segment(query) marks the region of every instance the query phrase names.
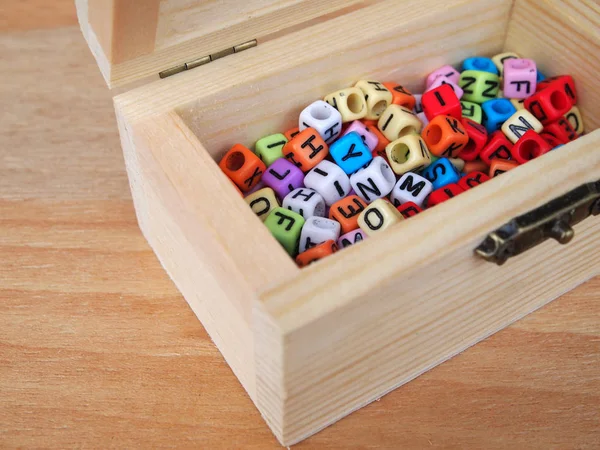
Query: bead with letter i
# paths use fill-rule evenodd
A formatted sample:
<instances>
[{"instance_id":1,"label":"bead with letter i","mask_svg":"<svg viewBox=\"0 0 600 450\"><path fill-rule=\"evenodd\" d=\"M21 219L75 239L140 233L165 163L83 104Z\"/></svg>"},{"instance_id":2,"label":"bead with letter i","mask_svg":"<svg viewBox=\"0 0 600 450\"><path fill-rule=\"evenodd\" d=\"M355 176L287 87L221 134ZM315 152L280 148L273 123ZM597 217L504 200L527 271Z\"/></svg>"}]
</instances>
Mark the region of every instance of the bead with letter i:
<instances>
[{"instance_id":1,"label":"bead with letter i","mask_svg":"<svg viewBox=\"0 0 600 450\"><path fill-rule=\"evenodd\" d=\"M426 88L430 87L433 82L440 76L444 76L456 83L459 81L460 74L455 68L449 65L445 65L437 69L429 74L426 79Z\"/></svg>"},{"instance_id":2,"label":"bead with letter i","mask_svg":"<svg viewBox=\"0 0 600 450\"><path fill-rule=\"evenodd\" d=\"M423 129L422 136L430 153L437 156L450 158L457 157L469 141L469 137L459 119L451 116L440 115L433 118L429 124Z\"/></svg>"},{"instance_id":3,"label":"bead with letter i","mask_svg":"<svg viewBox=\"0 0 600 450\"><path fill-rule=\"evenodd\" d=\"M266 165L257 155L241 144L235 144L223 157L219 163L220 168L236 185L242 192L249 192L259 183L266 169Z\"/></svg>"},{"instance_id":4,"label":"bead with letter i","mask_svg":"<svg viewBox=\"0 0 600 450\"><path fill-rule=\"evenodd\" d=\"M295 256L298 252L298 245L301 232L305 222L301 215L282 207L277 207L270 212L264 223L271 233L291 256Z\"/></svg>"},{"instance_id":5,"label":"bead with letter i","mask_svg":"<svg viewBox=\"0 0 600 450\"><path fill-rule=\"evenodd\" d=\"M422 102L423 111L428 120L432 121L434 117L441 115L447 115L452 116L458 119L462 118L462 109L459 97L457 95L450 85L446 84L443 84L435 88L424 93L421 100Z\"/></svg>"},{"instance_id":6,"label":"bead with letter i","mask_svg":"<svg viewBox=\"0 0 600 450\"><path fill-rule=\"evenodd\" d=\"M436 88L442 85L446 85L450 86L456 95L459 100L460 100L463 94L463 91L457 83L451 80L443 75L436 78L432 84L426 89L426 93L427 92Z\"/></svg>"},{"instance_id":7,"label":"bead with letter i","mask_svg":"<svg viewBox=\"0 0 600 450\"><path fill-rule=\"evenodd\" d=\"M331 143L340 135L342 127L342 117L339 111L328 103L322 100L317 100L308 106L300 113L299 120L299 130L302 131L307 128L314 128L327 145Z\"/></svg>"},{"instance_id":8,"label":"bead with letter i","mask_svg":"<svg viewBox=\"0 0 600 450\"><path fill-rule=\"evenodd\" d=\"M343 170L338 166L330 161L324 160L305 175L304 182L305 186L319 192L324 199L327 205L331 205L343 198L347 196L351 189L349 178Z\"/></svg>"},{"instance_id":9,"label":"bead with letter i","mask_svg":"<svg viewBox=\"0 0 600 450\"><path fill-rule=\"evenodd\" d=\"M527 98L535 93L537 81L537 68L535 62L530 59L521 59L509 58L503 62L503 91L505 97L516 99Z\"/></svg>"},{"instance_id":10,"label":"bead with letter i","mask_svg":"<svg viewBox=\"0 0 600 450\"><path fill-rule=\"evenodd\" d=\"M419 134L422 128L422 123L412 111L402 106L391 104L383 113L378 122L378 128L388 140L392 141L408 134L416 133Z\"/></svg>"},{"instance_id":11,"label":"bead with letter i","mask_svg":"<svg viewBox=\"0 0 600 450\"><path fill-rule=\"evenodd\" d=\"M390 203L382 199L378 199L372 203L360 214L358 222L360 229L364 231L368 236L372 236L385 230L396 223L404 219L401 213Z\"/></svg>"},{"instance_id":12,"label":"bead with letter i","mask_svg":"<svg viewBox=\"0 0 600 450\"><path fill-rule=\"evenodd\" d=\"M296 262L299 268L305 267L334 253L338 251L338 247L336 243L332 240L328 240L301 253L296 257Z\"/></svg>"}]
</instances>

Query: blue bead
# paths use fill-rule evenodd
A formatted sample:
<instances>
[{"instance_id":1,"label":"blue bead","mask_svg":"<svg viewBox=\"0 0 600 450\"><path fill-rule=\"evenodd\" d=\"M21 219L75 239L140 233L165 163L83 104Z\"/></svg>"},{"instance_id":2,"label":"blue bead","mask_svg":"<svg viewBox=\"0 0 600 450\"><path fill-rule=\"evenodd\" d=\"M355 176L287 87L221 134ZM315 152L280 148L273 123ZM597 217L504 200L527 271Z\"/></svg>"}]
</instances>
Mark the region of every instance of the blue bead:
<instances>
[{"instance_id":1,"label":"blue bead","mask_svg":"<svg viewBox=\"0 0 600 450\"><path fill-rule=\"evenodd\" d=\"M483 57L471 57L464 60L462 64L462 71L471 70L482 71L492 73L498 75L499 73L497 68L492 59Z\"/></svg>"},{"instance_id":2,"label":"blue bead","mask_svg":"<svg viewBox=\"0 0 600 450\"><path fill-rule=\"evenodd\" d=\"M434 191L449 184L455 183L460 180L460 173L449 160L448 158L441 158L430 165L421 172L421 175L432 182Z\"/></svg>"},{"instance_id":3,"label":"blue bead","mask_svg":"<svg viewBox=\"0 0 600 450\"><path fill-rule=\"evenodd\" d=\"M546 79L546 76L544 75L538 70L537 73L537 77L536 82L540 82Z\"/></svg>"},{"instance_id":4,"label":"blue bead","mask_svg":"<svg viewBox=\"0 0 600 450\"><path fill-rule=\"evenodd\" d=\"M349 175L357 171L373 159L372 153L363 141L361 136L356 132L350 132L340 138L330 146L330 153L335 162L345 173Z\"/></svg>"},{"instance_id":5,"label":"blue bead","mask_svg":"<svg viewBox=\"0 0 600 450\"><path fill-rule=\"evenodd\" d=\"M483 113L483 124L486 128L488 135L500 129L503 123L513 115L516 111L516 109L508 99L504 98L496 98L498 99L487 100L481 105Z\"/></svg>"}]
</instances>

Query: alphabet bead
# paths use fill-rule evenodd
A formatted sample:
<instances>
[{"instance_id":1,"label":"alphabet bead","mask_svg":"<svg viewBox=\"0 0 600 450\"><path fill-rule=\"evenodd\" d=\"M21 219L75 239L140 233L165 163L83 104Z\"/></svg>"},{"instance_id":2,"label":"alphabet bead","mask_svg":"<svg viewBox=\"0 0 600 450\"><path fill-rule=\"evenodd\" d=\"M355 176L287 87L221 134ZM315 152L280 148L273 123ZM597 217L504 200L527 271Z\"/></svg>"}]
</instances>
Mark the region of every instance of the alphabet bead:
<instances>
[{"instance_id":1,"label":"alphabet bead","mask_svg":"<svg viewBox=\"0 0 600 450\"><path fill-rule=\"evenodd\" d=\"M563 92L569 97L573 105L577 104L577 93L574 82L573 78L569 75L562 75L548 78L537 84L537 91L544 90L552 84L558 84Z\"/></svg>"},{"instance_id":2,"label":"alphabet bead","mask_svg":"<svg viewBox=\"0 0 600 450\"><path fill-rule=\"evenodd\" d=\"M367 204L360 198L356 195L349 195L349 196L336 202L331 207L329 213L329 218L335 220L341 224L341 233L347 233L358 228L358 217L363 210L367 207Z\"/></svg>"},{"instance_id":3,"label":"alphabet bead","mask_svg":"<svg viewBox=\"0 0 600 450\"><path fill-rule=\"evenodd\" d=\"M505 121L501 128L502 131L513 144L529 130L533 130L537 133L543 130L543 125L528 111L525 109L523 110L517 111L509 118Z\"/></svg>"},{"instance_id":4,"label":"alphabet bead","mask_svg":"<svg viewBox=\"0 0 600 450\"><path fill-rule=\"evenodd\" d=\"M291 140L285 144L282 151L285 158L294 164L304 172L309 171L325 158L329 152L329 148L327 144L313 127L306 128L301 131Z\"/></svg>"},{"instance_id":5,"label":"alphabet bead","mask_svg":"<svg viewBox=\"0 0 600 450\"><path fill-rule=\"evenodd\" d=\"M462 160L469 161L475 160L487 142L488 138L488 134L485 127L467 118L463 118L461 122L467 134L469 139L467 143L460 152L459 156Z\"/></svg>"},{"instance_id":6,"label":"alphabet bead","mask_svg":"<svg viewBox=\"0 0 600 450\"><path fill-rule=\"evenodd\" d=\"M524 103L525 99L509 99L509 100L513 106L517 111L525 108L524 105Z\"/></svg>"},{"instance_id":7,"label":"alphabet bead","mask_svg":"<svg viewBox=\"0 0 600 450\"><path fill-rule=\"evenodd\" d=\"M584 133L584 124L582 116L577 106L573 106L565 115L571 126L576 133L580 135Z\"/></svg>"},{"instance_id":8,"label":"alphabet bead","mask_svg":"<svg viewBox=\"0 0 600 450\"><path fill-rule=\"evenodd\" d=\"M421 175L432 183L434 191L449 184L456 183L460 180L460 174L458 171L447 158L440 158L422 171Z\"/></svg>"},{"instance_id":9,"label":"alphabet bead","mask_svg":"<svg viewBox=\"0 0 600 450\"><path fill-rule=\"evenodd\" d=\"M385 230L394 224L405 219L400 212L388 202L382 199L377 199L372 203L360 214L358 222L361 230L365 232L368 236L372 236Z\"/></svg>"},{"instance_id":10,"label":"alphabet bead","mask_svg":"<svg viewBox=\"0 0 600 450\"><path fill-rule=\"evenodd\" d=\"M337 241L340 235L341 228L339 223L333 220L321 217L313 216L306 220L301 232L299 246L299 252L301 253L317 245L329 240Z\"/></svg>"},{"instance_id":11,"label":"alphabet bead","mask_svg":"<svg viewBox=\"0 0 600 450\"><path fill-rule=\"evenodd\" d=\"M282 151L284 146L289 140L284 135L279 133L264 137L257 141L255 145L255 152L268 168L275 160L283 157Z\"/></svg>"},{"instance_id":12,"label":"alphabet bead","mask_svg":"<svg viewBox=\"0 0 600 450\"><path fill-rule=\"evenodd\" d=\"M412 202L408 202L398 206L397 209L405 219L407 219L416 215L423 211L419 206Z\"/></svg>"},{"instance_id":13,"label":"alphabet bead","mask_svg":"<svg viewBox=\"0 0 600 450\"><path fill-rule=\"evenodd\" d=\"M450 116L440 115L433 118L423 131L422 136L425 141L427 147L431 153L437 156L452 157L458 156L464 147L467 145L469 138L467 134L459 120Z\"/></svg>"},{"instance_id":14,"label":"alphabet bead","mask_svg":"<svg viewBox=\"0 0 600 450\"><path fill-rule=\"evenodd\" d=\"M378 141L376 146L373 148L372 153L373 157L377 156L386 157L385 151L386 147L390 142L381 132L377 127L377 123L373 124L368 124L364 122L370 133L376 136Z\"/></svg>"},{"instance_id":15,"label":"alphabet bead","mask_svg":"<svg viewBox=\"0 0 600 450\"><path fill-rule=\"evenodd\" d=\"M435 88L426 92L422 96L422 103L423 111L428 120L432 121L434 117L441 115L449 115L459 119L462 117L462 110L459 98L450 85L446 84L443 84Z\"/></svg>"},{"instance_id":16,"label":"alphabet bead","mask_svg":"<svg viewBox=\"0 0 600 450\"><path fill-rule=\"evenodd\" d=\"M554 122L568 112L573 105L571 98L567 95L563 89L563 85L558 81L551 83L528 98L524 102L524 107L529 111L544 125Z\"/></svg>"},{"instance_id":17,"label":"alphabet bead","mask_svg":"<svg viewBox=\"0 0 600 450\"><path fill-rule=\"evenodd\" d=\"M562 145L565 145L558 139L557 139L555 135L551 133L544 130L538 134L554 149Z\"/></svg>"},{"instance_id":18,"label":"alphabet bead","mask_svg":"<svg viewBox=\"0 0 600 450\"><path fill-rule=\"evenodd\" d=\"M437 77L441 76L445 76L456 84L459 80L460 74L453 66L445 65L434 71L429 74L426 79L426 89L434 82Z\"/></svg>"},{"instance_id":19,"label":"alphabet bead","mask_svg":"<svg viewBox=\"0 0 600 450\"><path fill-rule=\"evenodd\" d=\"M481 106L483 113L483 123L488 133L492 133L497 130L499 130L503 123L513 115L516 111L516 109L508 99L504 98L498 98L490 100L484 102Z\"/></svg>"},{"instance_id":20,"label":"alphabet bead","mask_svg":"<svg viewBox=\"0 0 600 450\"><path fill-rule=\"evenodd\" d=\"M462 100L461 101L462 118L468 118L480 124L482 123L482 118L483 118L481 106L479 104Z\"/></svg>"},{"instance_id":21,"label":"alphabet bead","mask_svg":"<svg viewBox=\"0 0 600 450\"><path fill-rule=\"evenodd\" d=\"M475 187L489 180L491 178L486 174L479 171L474 171L476 172L471 172L467 174L460 179L457 184L461 189L465 191Z\"/></svg>"},{"instance_id":22,"label":"alphabet bead","mask_svg":"<svg viewBox=\"0 0 600 450\"><path fill-rule=\"evenodd\" d=\"M436 78L432 84L426 89L426 93L427 92L436 88L442 85L446 85L450 86L456 95L459 101L463 94L463 91L458 84L454 82L447 77L443 75Z\"/></svg>"},{"instance_id":23,"label":"alphabet bead","mask_svg":"<svg viewBox=\"0 0 600 450\"><path fill-rule=\"evenodd\" d=\"M529 130L515 143L511 151L514 161L520 164L523 164L532 159L538 157L551 150L551 146L537 133L533 130Z\"/></svg>"},{"instance_id":24,"label":"alphabet bead","mask_svg":"<svg viewBox=\"0 0 600 450\"><path fill-rule=\"evenodd\" d=\"M307 128L312 128L317 131L321 138L329 145L340 135L342 126L342 117L338 110L325 101L317 100L308 106L300 113L299 120L299 130L302 131Z\"/></svg>"},{"instance_id":25,"label":"alphabet bead","mask_svg":"<svg viewBox=\"0 0 600 450\"><path fill-rule=\"evenodd\" d=\"M462 171L468 174L472 172L484 172L488 173L489 167L486 163L479 159L478 159L474 161L467 161L464 166Z\"/></svg>"},{"instance_id":26,"label":"alphabet bead","mask_svg":"<svg viewBox=\"0 0 600 450\"><path fill-rule=\"evenodd\" d=\"M266 187L247 195L244 199L248 204L254 213L264 222L272 210L280 206L277 200L274 191L270 188Z\"/></svg>"},{"instance_id":27,"label":"alphabet bead","mask_svg":"<svg viewBox=\"0 0 600 450\"><path fill-rule=\"evenodd\" d=\"M397 207L405 203L414 203L420 207L424 204L426 199L433 190L433 185L429 180L422 176L414 173L408 172L403 175L394 186L390 194L390 199L393 205Z\"/></svg>"},{"instance_id":28,"label":"alphabet bead","mask_svg":"<svg viewBox=\"0 0 600 450\"><path fill-rule=\"evenodd\" d=\"M324 199L327 205L331 205L348 195L351 188L349 179L345 172L337 165L329 161L324 160L309 172L306 175L304 179L304 185L319 192Z\"/></svg>"},{"instance_id":29,"label":"alphabet bead","mask_svg":"<svg viewBox=\"0 0 600 450\"><path fill-rule=\"evenodd\" d=\"M388 106L381 116L378 122L378 128L388 140L393 141L408 134L415 133L420 133L422 126L421 122L411 110L398 105L393 104Z\"/></svg>"},{"instance_id":30,"label":"alphabet bead","mask_svg":"<svg viewBox=\"0 0 600 450\"><path fill-rule=\"evenodd\" d=\"M263 183L267 186L273 189L278 198L283 199L287 194L295 189L303 186L304 175L300 169L286 159L281 158L275 161L266 171L262 178Z\"/></svg>"},{"instance_id":31,"label":"alphabet bead","mask_svg":"<svg viewBox=\"0 0 600 450\"><path fill-rule=\"evenodd\" d=\"M301 232L305 221L299 214L281 207L277 207L270 212L264 223L271 233L291 256L295 256L298 252L298 244Z\"/></svg>"},{"instance_id":32,"label":"alphabet bead","mask_svg":"<svg viewBox=\"0 0 600 450\"><path fill-rule=\"evenodd\" d=\"M503 76L504 62L509 59L518 59L521 57L515 53L511 52L505 52L496 55L491 58L495 65L498 71L498 75L501 77Z\"/></svg>"},{"instance_id":33,"label":"alphabet bead","mask_svg":"<svg viewBox=\"0 0 600 450\"><path fill-rule=\"evenodd\" d=\"M349 175L355 172L372 160L373 157L371 152L360 136L357 132L350 132L342 137L332 144L330 151L332 157L337 164L345 173Z\"/></svg>"},{"instance_id":34,"label":"alphabet bead","mask_svg":"<svg viewBox=\"0 0 600 450\"><path fill-rule=\"evenodd\" d=\"M372 202L389 194L396 183L394 173L390 167L384 159L380 157L375 157L371 162L355 173L351 175L350 182L353 189L361 199L368 203Z\"/></svg>"},{"instance_id":35,"label":"alphabet bead","mask_svg":"<svg viewBox=\"0 0 600 450\"><path fill-rule=\"evenodd\" d=\"M350 124L342 134L344 136L352 132L358 133L362 139L364 144L368 147L371 152L376 148L379 140L377 135L366 125L362 122L357 120L350 123Z\"/></svg>"},{"instance_id":36,"label":"alphabet bead","mask_svg":"<svg viewBox=\"0 0 600 450\"><path fill-rule=\"evenodd\" d=\"M498 75L498 69L492 60L493 59L482 57L471 57L464 60L462 64L462 71L471 70L482 71L492 73Z\"/></svg>"},{"instance_id":37,"label":"alphabet bead","mask_svg":"<svg viewBox=\"0 0 600 450\"><path fill-rule=\"evenodd\" d=\"M460 158L448 158L449 160L452 164L459 172L463 172L463 171L465 164L465 160L464 160Z\"/></svg>"},{"instance_id":38,"label":"alphabet bead","mask_svg":"<svg viewBox=\"0 0 600 450\"><path fill-rule=\"evenodd\" d=\"M537 81L537 68L535 62L530 59L523 59L509 58L504 61L503 66L503 78L504 82L503 86L504 96L511 98L526 98L535 93Z\"/></svg>"},{"instance_id":39,"label":"alphabet bead","mask_svg":"<svg viewBox=\"0 0 600 450\"><path fill-rule=\"evenodd\" d=\"M260 181L266 169L266 165L256 155L243 145L239 144L235 144L223 157L219 163L221 169L236 185L242 192L248 192Z\"/></svg>"},{"instance_id":40,"label":"alphabet bead","mask_svg":"<svg viewBox=\"0 0 600 450\"><path fill-rule=\"evenodd\" d=\"M292 140L300 131L298 127L297 127L290 129L283 133L287 140L288 141Z\"/></svg>"},{"instance_id":41,"label":"alphabet bead","mask_svg":"<svg viewBox=\"0 0 600 450\"><path fill-rule=\"evenodd\" d=\"M366 239L367 237L363 230L359 229L354 230L342 235L338 238L337 244L340 249L353 245Z\"/></svg>"},{"instance_id":42,"label":"alphabet bead","mask_svg":"<svg viewBox=\"0 0 600 450\"><path fill-rule=\"evenodd\" d=\"M489 137L487 143L481 151L479 155L480 159L489 166L494 159L501 159L508 160L512 158L511 151L513 145L504 134L502 131L494 131Z\"/></svg>"},{"instance_id":43,"label":"alphabet bead","mask_svg":"<svg viewBox=\"0 0 600 450\"><path fill-rule=\"evenodd\" d=\"M489 176L492 178L502 174L519 166L518 162L499 159L494 159L491 164L489 171Z\"/></svg>"},{"instance_id":44,"label":"alphabet bead","mask_svg":"<svg viewBox=\"0 0 600 450\"><path fill-rule=\"evenodd\" d=\"M332 240L328 240L299 254L296 258L297 265L301 268L305 267L334 253L338 251L338 247L336 243Z\"/></svg>"},{"instance_id":45,"label":"alphabet bead","mask_svg":"<svg viewBox=\"0 0 600 450\"><path fill-rule=\"evenodd\" d=\"M380 82L373 81L362 80L356 83L355 87L359 88L363 93L366 101L367 109L367 113L365 117L370 120L377 120L385 110L392 102L393 97L390 91Z\"/></svg>"},{"instance_id":46,"label":"alphabet bead","mask_svg":"<svg viewBox=\"0 0 600 450\"><path fill-rule=\"evenodd\" d=\"M357 87L352 87L340 90L339 90L326 96L323 100L338 110L342 118L342 122L346 123L364 118L367 114L367 104L362 90Z\"/></svg>"},{"instance_id":47,"label":"alphabet bead","mask_svg":"<svg viewBox=\"0 0 600 450\"><path fill-rule=\"evenodd\" d=\"M432 192L427 201L427 206L432 207L442 203L458 195L464 191L456 183L452 183L447 185Z\"/></svg>"},{"instance_id":48,"label":"alphabet bead","mask_svg":"<svg viewBox=\"0 0 600 450\"><path fill-rule=\"evenodd\" d=\"M543 130L546 134L550 134L554 136L561 144L565 144L572 141L578 137L577 133L576 133L568 120L563 116L556 121L552 123L545 126Z\"/></svg>"},{"instance_id":49,"label":"alphabet bead","mask_svg":"<svg viewBox=\"0 0 600 450\"><path fill-rule=\"evenodd\" d=\"M411 110L415 107L415 99L413 95L407 89L400 85L396 83L390 82L384 82L383 84L392 94L392 104L399 105Z\"/></svg>"},{"instance_id":50,"label":"alphabet bead","mask_svg":"<svg viewBox=\"0 0 600 450\"><path fill-rule=\"evenodd\" d=\"M313 216L323 217L325 215L326 207L324 199L319 193L312 189L308 188L297 188L285 196L282 203L282 206L301 215L305 220Z\"/></svg>"},{"instance_id":51,"label":"alphabet bead","mask_svg":"<svg viewBox=\"0 0 600 450\"><path fill-rule=\"evenodd\" d=\"M485 101L495 98L499 89L499 79L498 75L489 72L470 70L468 70L461 73L458 85L463 89L463 94L462 99L464 100L481 104Z\"/></svg>"},{"instance_id":52,"label":"alphabet bead","mask_svg":"<svg viewBox=\"0 0 600 450\"><path fill-rule=\"evenodd\" d=\"M398 139L388 144L385 150L389 163L394 173L401 175L410 171L417 172L428 166L431 162L431 155L422 137L415 134L409 134Z\"/></svg>"}]
</instances>

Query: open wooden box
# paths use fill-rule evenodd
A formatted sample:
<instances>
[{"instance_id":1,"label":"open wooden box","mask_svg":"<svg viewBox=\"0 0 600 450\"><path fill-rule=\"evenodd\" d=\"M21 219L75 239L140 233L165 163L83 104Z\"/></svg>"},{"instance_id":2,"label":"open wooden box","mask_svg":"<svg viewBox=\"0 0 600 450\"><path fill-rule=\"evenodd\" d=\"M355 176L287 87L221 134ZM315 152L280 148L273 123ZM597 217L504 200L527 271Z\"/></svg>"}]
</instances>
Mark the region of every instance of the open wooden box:
<instances>
[{"instance_id":1,"label":"open wooden box","mask_svg":"<svg viewBox=\"0 0 600 450\"><path fill-rule=\"evenodd\" d=\"M576 238L567 247L549 240L499 267L476 257L473 251L486 235L511 220L585 183L600 180L600 131L594 131L600 123L600 10L596 1L520 0L362 0L256 0L215 2L186 0L76 0L82 29L110 86L141 85L114 98L127 168L140 227L164 266L193 309L281 443L290 446L365 405L543 305L600 272L600 220L592 217L575 226ZM344 250L300 271L231 185L215 163L234 142L252 145L259 137L293 127L303 106L361 78L400 82L417 93L426 74L444 64L456 64L468 56L494 54L508 50L535 60L543 74L572 74L575 79L587 134L573 143L507 173L359 245ZM237 55L232 47L255 40L259 44ZM158 72L166 75L184 72L161 80Z\"/></svg>"}]
</instances>

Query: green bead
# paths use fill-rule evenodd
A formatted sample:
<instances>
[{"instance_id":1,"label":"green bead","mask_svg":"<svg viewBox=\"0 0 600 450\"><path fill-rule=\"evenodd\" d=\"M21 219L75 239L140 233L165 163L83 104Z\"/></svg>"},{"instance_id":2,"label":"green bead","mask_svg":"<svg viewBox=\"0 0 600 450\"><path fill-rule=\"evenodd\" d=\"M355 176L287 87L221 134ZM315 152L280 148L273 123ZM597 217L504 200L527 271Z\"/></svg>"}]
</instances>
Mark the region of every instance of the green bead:
<instances>
[{"instance_id":1,"label":"green bead","mask_svg":"<svg viewBox=\"0 0 600 450\"><path fill-rule=\"evenodd\" d=\"M288 141L286 137L282 134L274 134L262 138L255 143L255 154L268 166L269 166L278 159L283 158L282 151L283 147Z\"/></svg>"},{"instance_id":2,"label":"green bead","mask_svg":"<svg viewBox=\"0 0 600 450\"><path fill-rule=\"evenodd\" d=\"M480 124L481 124L482 120L482 109L479 104L467 101L461 101L462 114L464 118L468 118Z\"/></svg>"},{"instance_id":3,"label":"green bead","mask_svg":"<svg viewBox=\"0 0 600 450\"><path fill-rule=\"evenodd\" d=\"M298 245L302 228L305 222L304 218L299 214L285 208L277 207L272 210L264 223L273 235L291 256L296 256L298 249Z\"/></svg>"},{"instance_id":4,"label":"green bead","mask_svg":"<svg viewBox=\"0 0 600 450\"><path fill-rule=\"evenodd\" d=\"M462 100L482 104L484 101L496 98L500 84L498 75L489 72L470 70L466 70L461 73L459 80L459 85L464 91L462 98Z\"/></svg>"},{"instance_id":5,"label":"green bead","mask_svg":"<svg viewBox=\"0 0 600 450\"><path fill-rule=\"evenodd\" d=\"M434 155L434 154L429 155L431 156L431 161L430 165L434 164L439 158L439 157Z\"/></svg>"}]
</instances>

